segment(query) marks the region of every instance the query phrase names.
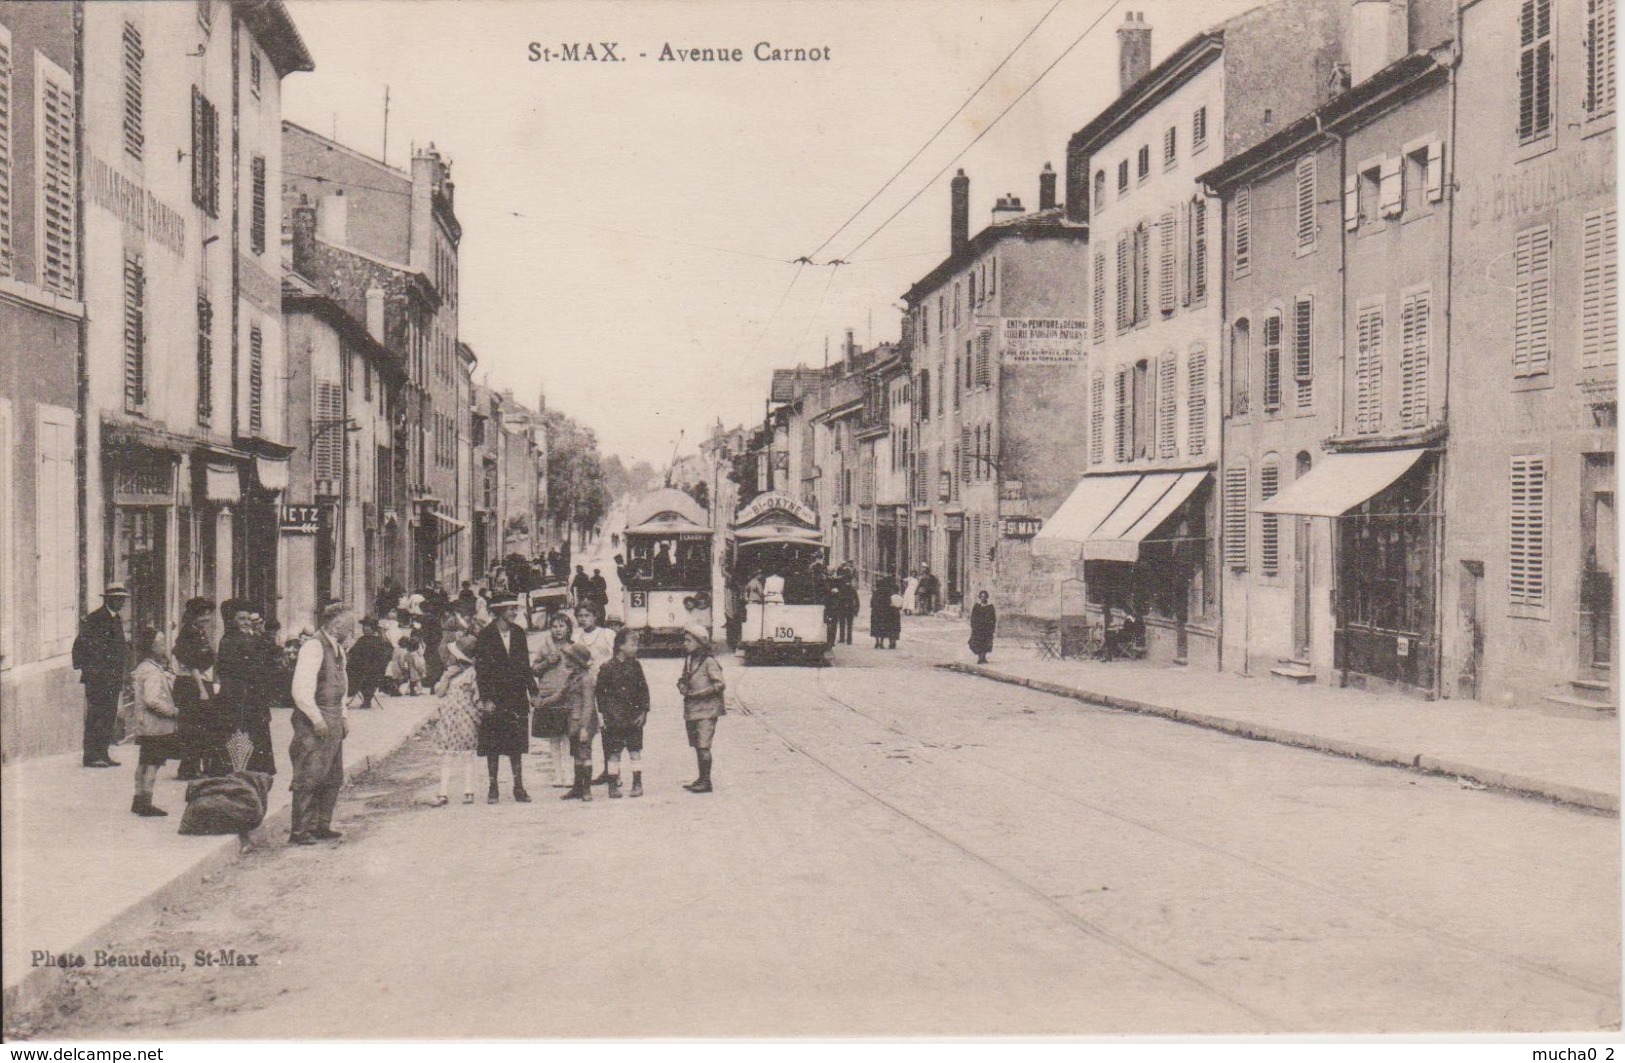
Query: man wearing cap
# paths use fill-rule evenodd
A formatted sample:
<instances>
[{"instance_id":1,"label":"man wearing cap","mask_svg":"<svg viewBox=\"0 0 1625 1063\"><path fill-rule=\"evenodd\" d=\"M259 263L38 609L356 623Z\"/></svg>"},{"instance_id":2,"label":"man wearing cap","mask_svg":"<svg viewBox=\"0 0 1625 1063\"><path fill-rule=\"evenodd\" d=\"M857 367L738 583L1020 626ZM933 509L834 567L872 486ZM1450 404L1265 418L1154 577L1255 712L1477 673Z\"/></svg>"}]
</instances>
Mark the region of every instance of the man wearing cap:
<instances>
[{"instance_id":1,"label":"man wearing cap","mask_svg":"<svg viewBox=\"0 0 1625 1063\"><path fill-rule=\"evenodd\" d=\"M80 672L86 695L83 735L82 763L86 767L102 768L119 766L108 754L113 741L119 699L128 666L128 643L119 614L128 600L128 592L122 584L111 584L104 589L102 607L85 616L72 649L72 666Z\"/></svg>"},{"instance_id":2,"label":"man wearing cap","mask_svg":"<svg viewBox=\"0 0 1625 1063\"><path fill-rule=\"evenodd\" d=\"M290 844L307 845L341 836L331 828L332 815L344 780L343 741L348 731L344 711L348 685L345 645L354 629L354 616L342 602L324 606L319 613L319 632L300 646L292 683L294 735L290 746L293 802Z\"/></svg>"},{"instance_id":3,"label":"man wearing cap","mask_svg":"<svg viewBox=\"0 0 1625 1063\"><path fill-rule=\"evenodd\" d=\"M690 746L695 750L699 777L683 788L693 793L711 793L713 789L711 775L713 759L712 748L717 719L725 713L724 694L725 686L721 666L712 654L710 632L702 626L695 623L684 628L685 661L677 687L684 700L684 718Z\"/></svg>"}]
</instances>

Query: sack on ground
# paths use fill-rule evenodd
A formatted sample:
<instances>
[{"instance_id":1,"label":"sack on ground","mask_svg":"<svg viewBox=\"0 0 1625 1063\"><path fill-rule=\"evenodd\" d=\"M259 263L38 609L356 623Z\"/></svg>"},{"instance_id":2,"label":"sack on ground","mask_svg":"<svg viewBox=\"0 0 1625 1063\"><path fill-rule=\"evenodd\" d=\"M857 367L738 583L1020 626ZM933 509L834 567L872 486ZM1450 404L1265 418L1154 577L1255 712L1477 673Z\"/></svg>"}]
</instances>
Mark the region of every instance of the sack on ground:
<instances>
[{"instance_id":1,"label":"sack on ground","mask_svg":"<svg viewBox=\"0 0 1625 1063\"><path fill-rule=\"evenodd\" d=\"M261 772L239 771L229 775L197 780L188 785L186 793L187 804L178 832L183 835L215 835L244 833L259 826L266 814L267 799L272 783L272 776Z\"/></svg>"}]
</instances>

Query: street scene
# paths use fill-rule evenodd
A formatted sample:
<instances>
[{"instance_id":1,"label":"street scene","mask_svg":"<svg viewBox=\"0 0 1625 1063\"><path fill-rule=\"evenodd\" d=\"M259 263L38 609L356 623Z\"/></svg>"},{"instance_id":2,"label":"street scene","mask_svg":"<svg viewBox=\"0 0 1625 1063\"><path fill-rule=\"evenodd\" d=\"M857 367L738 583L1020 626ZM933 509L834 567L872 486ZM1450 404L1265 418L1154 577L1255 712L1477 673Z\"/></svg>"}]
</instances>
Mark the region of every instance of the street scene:
<instances>
[{"instance_id":1,"label":"street scene","mask_svg":"<svg viewBox=\"0 0 1625 1063\"><path fill-rule=\"evenodd\" d=\"M917 5L243 0L34 2L0 6L0 815L5 1039L34 1042L631 1039L1618 1036L1622 966L1616 481L1617 279L1614 0L1021 0L1008 4Z\"/></svg>"}]
</instances>

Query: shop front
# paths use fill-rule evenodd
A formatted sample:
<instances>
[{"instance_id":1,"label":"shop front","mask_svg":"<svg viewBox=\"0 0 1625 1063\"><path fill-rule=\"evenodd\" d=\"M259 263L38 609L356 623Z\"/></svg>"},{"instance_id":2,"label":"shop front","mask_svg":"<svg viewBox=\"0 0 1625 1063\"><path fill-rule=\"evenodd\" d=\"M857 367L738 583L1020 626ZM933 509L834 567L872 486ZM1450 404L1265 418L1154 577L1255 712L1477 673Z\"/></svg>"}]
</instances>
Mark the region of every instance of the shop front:
<instances>
[{"instance_id":1,"label":"shop front","mask_svg":"<svg viewBox=\"0 0 1625 1063\"><path fill-rule=\"evenodd\" d=\"M148 626L167 631L169 617L175 614L170 581L173 528L178 497L179 453L130 443L115 443L103 456L110 487L106 495L111 501L106 517L106 582L124 584L131 595L125 625L131 635Z\"/></svg>"}]
</instances>

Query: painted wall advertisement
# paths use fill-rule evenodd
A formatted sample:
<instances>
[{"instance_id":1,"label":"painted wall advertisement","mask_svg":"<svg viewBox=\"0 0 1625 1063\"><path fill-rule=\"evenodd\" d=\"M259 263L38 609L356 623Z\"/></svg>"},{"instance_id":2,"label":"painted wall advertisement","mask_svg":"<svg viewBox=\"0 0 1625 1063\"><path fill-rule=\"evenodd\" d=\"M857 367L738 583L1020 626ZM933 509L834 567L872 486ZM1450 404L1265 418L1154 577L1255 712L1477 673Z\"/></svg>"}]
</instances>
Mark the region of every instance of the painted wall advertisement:
<instances>
[{"instance_id":1,"label":"painted wall advertisement","mask_svg":"<svg viewBox=\"0 0 1625 1063\"><path fill-rule=\"evenodd\" d=\"M1002 340L1003 360L1007 364L1052 365L1076 364L1082 362L1086 335L1086 322L1080 319L1034 318L1004 318L1002 322Z\"/></svg>"}]
</instances>

